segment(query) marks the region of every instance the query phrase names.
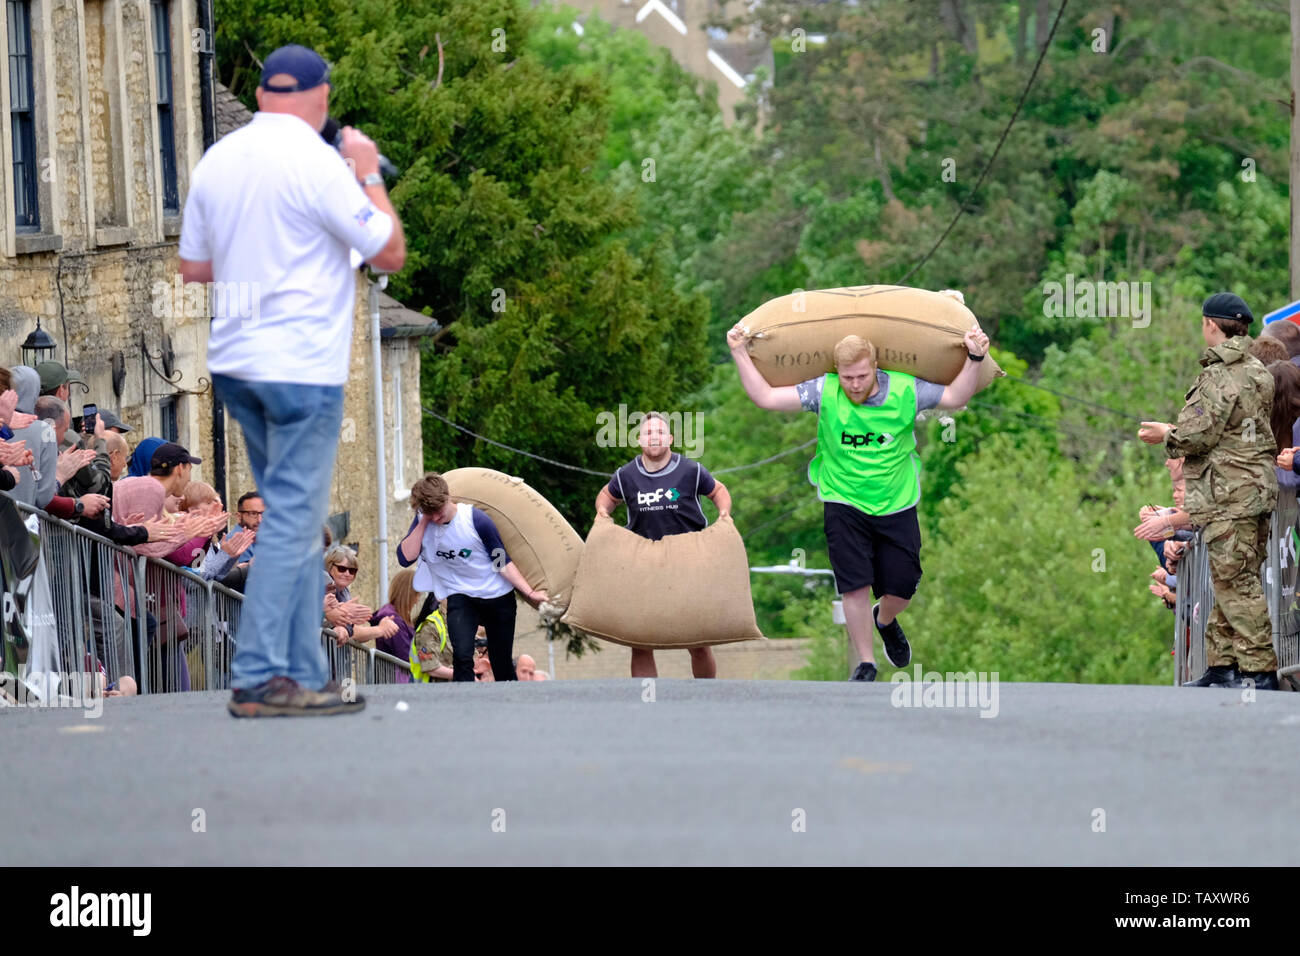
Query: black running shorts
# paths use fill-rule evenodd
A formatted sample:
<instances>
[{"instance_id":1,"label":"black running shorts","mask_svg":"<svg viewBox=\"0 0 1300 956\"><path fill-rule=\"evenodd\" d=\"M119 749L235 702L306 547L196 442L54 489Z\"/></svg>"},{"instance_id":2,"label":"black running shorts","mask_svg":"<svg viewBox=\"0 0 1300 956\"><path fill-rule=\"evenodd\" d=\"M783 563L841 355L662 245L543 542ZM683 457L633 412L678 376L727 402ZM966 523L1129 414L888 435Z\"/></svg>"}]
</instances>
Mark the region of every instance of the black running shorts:
<instances>
[{"instance_id":1,"label":"black running shorts","mask_svg":"<svg viewBox=\"0 0 1300 956\"><path fill-rule=\"evenodd\" d=\"M869 586L877 598L886 594L908 599L915 595L922 573L919 555L921 543L916 506L888 516L871 516L851 506L835 502L824 502L824 527L830 559L838 593L842 595Z\"/></svg>"}]
</instances>

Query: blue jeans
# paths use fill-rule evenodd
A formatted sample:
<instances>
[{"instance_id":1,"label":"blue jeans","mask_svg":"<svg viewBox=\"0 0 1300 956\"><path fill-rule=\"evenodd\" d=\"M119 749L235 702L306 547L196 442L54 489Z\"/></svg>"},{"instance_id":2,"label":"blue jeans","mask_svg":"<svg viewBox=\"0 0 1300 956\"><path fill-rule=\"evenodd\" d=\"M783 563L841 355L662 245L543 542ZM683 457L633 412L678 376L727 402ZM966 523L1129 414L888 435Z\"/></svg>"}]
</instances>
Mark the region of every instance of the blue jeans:
<instances>
[{"instance_id":1,"label":"blue jeans","mask_svg":"<svg viewBox=\"0 0 1300 956\"><path fill-rule=\"evenodd\" d=\"M265 504L265 514L257 535L257 556L250 569L232 663L231 686L235 689L249 689L277 676L287 676L310 690L320 689L330 677L322 640L324 585L321 530L328 512L328 500L342 419L343 387L245 381L214 373L214 390L243 430L256 488Z\"/></svg>"}]
</instances>

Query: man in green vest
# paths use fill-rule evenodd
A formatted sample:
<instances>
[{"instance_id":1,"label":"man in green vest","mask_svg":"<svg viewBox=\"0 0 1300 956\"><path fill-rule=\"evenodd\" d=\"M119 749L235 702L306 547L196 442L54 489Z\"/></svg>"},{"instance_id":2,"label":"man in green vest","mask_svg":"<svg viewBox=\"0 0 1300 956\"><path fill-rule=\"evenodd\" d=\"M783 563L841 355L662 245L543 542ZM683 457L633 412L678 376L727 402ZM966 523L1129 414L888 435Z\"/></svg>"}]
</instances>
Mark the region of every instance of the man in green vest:
<instances>
[{"instance_id":1,"label":"man in green vest","mask_svg":"<svg viewBox=\"0 0 1300 956\"><path fill-rule=\"evenodd\" d=\"M920 495L920 469L913 424L919 411L929 408L962 408L976 390L979 364L988 352L989 338L976 326L962 337L969 357L952 384L946 386L878 367L875 346L854 334L841 340L834 349L836 371L794 386L774 387L765 382L748 353L745 333L739 323L728 332L728 343L747 394L760 408L781 411L815 411L818 415L818 453L809 465L809 478L824 503L824 528L837 590L841 595L847 628L861 661L850 680L873 681L876 673L871 623L879 630L887 659L897 668L909 664L912 650L896 616L909 605L921 577L919 525L916 508ZM869 591L874 593L878 603L872 606Z\"/></svg>"}]
</instances>

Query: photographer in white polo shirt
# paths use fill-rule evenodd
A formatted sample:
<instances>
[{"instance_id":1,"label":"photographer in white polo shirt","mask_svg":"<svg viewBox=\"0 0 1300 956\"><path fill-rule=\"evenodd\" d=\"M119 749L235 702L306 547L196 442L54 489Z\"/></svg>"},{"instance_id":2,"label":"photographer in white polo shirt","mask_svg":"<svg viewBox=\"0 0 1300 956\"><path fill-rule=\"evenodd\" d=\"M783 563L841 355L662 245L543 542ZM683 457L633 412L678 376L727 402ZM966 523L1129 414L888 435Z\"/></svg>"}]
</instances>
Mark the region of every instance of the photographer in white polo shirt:
<instances>
[{"instance_id":1,"label":"photographer in white polo shirt","mask_svg":"<svg viewBox=\"0 0 1300 956\"><path fill-rule=\"evenodd\" d=\"M319 135L328 115L329 67L317 53L297 45L278 48L265 61L254 120L210 147L192 173L180 243L181 273L185 282L213 283L208 362L216 392L244 431L252 472L267 512L258 533L258 559L250 572L232 667L230 713L244 717L341 713L360 710L365 701L331 683L319 628L324 589L319 567L319 535L326 516L350 357L356 274L348 262L352 248L376 269L396 272L405 262L404 234L383 186L376 145L357 130L345 127L338 151Z\"/></svg>"}]
</instances>

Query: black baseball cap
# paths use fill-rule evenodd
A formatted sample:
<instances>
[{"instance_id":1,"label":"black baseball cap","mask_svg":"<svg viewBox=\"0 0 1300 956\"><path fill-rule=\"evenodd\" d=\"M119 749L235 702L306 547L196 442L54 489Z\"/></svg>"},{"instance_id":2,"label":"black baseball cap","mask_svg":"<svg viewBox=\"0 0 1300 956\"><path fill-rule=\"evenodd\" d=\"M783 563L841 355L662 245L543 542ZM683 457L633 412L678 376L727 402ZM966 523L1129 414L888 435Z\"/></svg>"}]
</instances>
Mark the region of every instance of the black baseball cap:
<instances>
[{"instance_id":1,"label":"black baseball cap","mask_svg":"<svg viewBox=\"0 0 1300 956\"><path fill-rule=\"evenodd\" d=\"M291 44L276 49L265 60L261 76L261 87L269 93L289 93L306 91L329 81L330 69L325 60L313 50L297 44ZM270 77L286 73L294 78L293 84L272 85L269 81Z\"/></svg>"},{"instance_id":2,"label":"black baseball cap","mask_svg":"<svg viewBox=\"0 0 1300 956\"><path fill-rule=\"evenodd\" d=\"M177 443L164 443L155 450L151 460L151 468L166 466L172 466L185 463L196 464L201 464L201 459L190 455L187 449Z\"/></svg>"},{"instance_id":3,"label":"black baseball cap","mask_svg":"<svg viewBox=\"0 0 1300 956\"><path fill-rule=\"evenodd\" d=\"M1254 324L1254 318L1253 314L1242 298L1233 293L1227 292L1221 292L1212 295L1205 300L1202 309L1203 316L1244 322L1248 328Z\"/></svg>"}]
</instances>

